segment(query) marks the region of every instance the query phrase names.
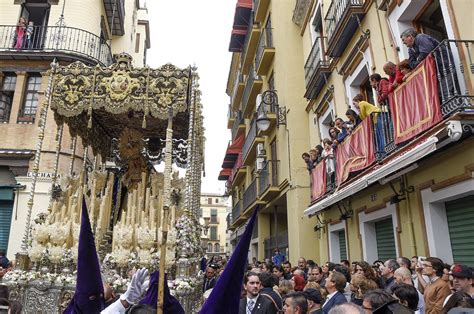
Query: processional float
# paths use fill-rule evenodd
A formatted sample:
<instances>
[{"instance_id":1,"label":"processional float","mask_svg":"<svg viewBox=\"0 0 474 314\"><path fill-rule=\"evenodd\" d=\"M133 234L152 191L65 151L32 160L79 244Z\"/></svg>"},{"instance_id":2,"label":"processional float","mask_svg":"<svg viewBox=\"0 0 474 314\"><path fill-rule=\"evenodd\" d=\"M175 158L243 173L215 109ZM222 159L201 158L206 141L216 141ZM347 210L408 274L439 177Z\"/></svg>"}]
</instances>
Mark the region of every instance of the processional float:
<instances>
[{"instance_id":1,"label":"processional float","mask_svg":"<svg viewBox=\"0 0 474 314\"><path fill-rule=\"evenodd\" d=\"M50 71L45 101L41 109L38 140L33 169L33 177L27 212L27 224L20 251L17 255L17 268L6 275L4 280L12 290L10 297L19 301L25 306L25 313L41 310L48 312L59 312L66 306L73 293L75 280L74 273L81 215L82 197L86 200L104 278L118 290L126 288L132 267L145 267L165 273L165 268L174 280L170 282L171 291L177 296L188 314L199 308L200 292L198 261L201 253L199 217L201 172L203 162L204 140L198 75L194 66L182 70L168 63L157 69L132 67L132 58L126 54L120 54L113 65L106 67L89 67L79 62L64 66L53 63ZM57 126L57 148L53 174L50 204L44 214L30 222L46 122L48 113L53 113ZM65 124L73 139L69 173L58 173L62 136ZM81 171L75 174L73 164L78 161L74 156L78 138L82 141L84 149ZM173 170L173 164L185 169L184 178ZM164 161L164 171L158 172L154 166ZM160 275L159 292L163 291L164 275ZM158 298L158 311L163 304L162 293Z\"/></svg>"}]
</instances>

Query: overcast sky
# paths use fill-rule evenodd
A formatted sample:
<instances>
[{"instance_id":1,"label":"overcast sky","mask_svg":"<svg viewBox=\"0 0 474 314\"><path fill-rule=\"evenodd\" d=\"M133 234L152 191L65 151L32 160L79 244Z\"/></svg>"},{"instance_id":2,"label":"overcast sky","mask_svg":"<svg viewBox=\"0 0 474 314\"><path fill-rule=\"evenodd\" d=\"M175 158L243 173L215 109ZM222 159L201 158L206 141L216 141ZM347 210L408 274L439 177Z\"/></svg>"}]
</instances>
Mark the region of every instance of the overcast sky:
<instances>
[{"instance_id":1,"label":"overcast sky","mask_svg":"<svg viewBox=\"0 0 474 314\"><path fill-rule=\"evenodd\" d=\"M147 0L147 5L150 24L151 49L147 53L148 66L157 67L165 63L171 63L179 67L186 67L190 64L197 66L200 77L200 88L202 92L202 97L206 142L205 163L206 175L202 182L202 192L215 193L223 193L225 182L217 180L227 145L230 138L230 132L226 127L229 98L225 92L231 57L228 47L231 32L236 0Z\"/></svg>"}]
</instances>

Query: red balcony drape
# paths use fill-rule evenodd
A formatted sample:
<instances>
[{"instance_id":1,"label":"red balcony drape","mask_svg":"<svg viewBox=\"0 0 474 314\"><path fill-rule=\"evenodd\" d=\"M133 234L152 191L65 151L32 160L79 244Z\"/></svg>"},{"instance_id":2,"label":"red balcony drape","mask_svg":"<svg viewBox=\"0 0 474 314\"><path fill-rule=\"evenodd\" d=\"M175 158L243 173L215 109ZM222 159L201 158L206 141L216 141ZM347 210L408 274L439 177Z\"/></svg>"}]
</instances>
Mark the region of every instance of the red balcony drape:
<instances>
[{"instance_id":1,"label":"red balcony drape","mask_svg":"<svg viewBox=\"0 0 474 314\"><path fill-rule=\"evenodd\" d=\"M436 67L434 57L429 55L413 72L404 84L397 88L389 97L390 107L394 129L394 136L396 144L406 141L428 129L442 120L441 108L436 75Z\"/></svg>"},{"instance_id":2,"label":"red balcony drape","mask_svg":"<svg viewBox=\"0 0 474 314\"><path fill-rule=\"evenodd\" d=\"M345 141L338 145L336 152L336 169L337 183L340 184L347 180L350 173L356 171L364 169L371 165L375 160L375 154L374 156L375 149L371 119L370 117L363 120L361 124L353 131L351 135L347 137Z\"/></svg>"},{"instance_id":3,"label":"red balcony drape","mask_svg":"<svg viewBox=\"0 0 474 314\"><path fill-rule=\"evenodd\" d=\"M325 160L323 160L320 162L312 169L311 174L312 185L311 188L311 201L314 202L326 193L326 164Z\"/></svg>"}]
</instances>

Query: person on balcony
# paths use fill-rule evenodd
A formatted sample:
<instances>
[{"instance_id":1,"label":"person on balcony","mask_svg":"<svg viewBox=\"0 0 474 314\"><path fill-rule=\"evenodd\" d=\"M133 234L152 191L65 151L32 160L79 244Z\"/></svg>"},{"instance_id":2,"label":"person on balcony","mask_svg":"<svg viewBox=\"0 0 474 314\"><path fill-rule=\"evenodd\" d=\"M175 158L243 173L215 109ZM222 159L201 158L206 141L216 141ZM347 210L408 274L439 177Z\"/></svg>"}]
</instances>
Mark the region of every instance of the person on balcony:
<instances>
[{"instance_id":1,"label":"person on balcony","mask_svg":"<svg viewBox=\"0 0 474 314\"><path fill-rule=\"evenodd\" d=\"M333 144L332 145L335 149L338 144L338 140L337 140L339 133L339 129L334 126L329 129L329 133L330 139L331 140Z\"/></svg>"},{"instance_id":2,"label":"person on balcony","mask_svg":"<svg viewBox=\"0 0 474 314\"><path fill-rule=\"evenodd\" d=\"M400 71L399 66L389 61L383 67L384 72L389 76L388 80L390 84L392 90L393 90L403 83L403 78L404 76L402 72Z\"/></svg>"},{"instance_id":3,"label":"person on balcony","mask_svg":"<svg viewBox=\"0 0 474 314\"><path fill-rule=\"evenodd\" d=\"M346 116L350 122L346 123L349 134L351 133L353 129L359 125L362 121L359 116L354 110L350 109L349 108L346 112Z\"/></svg>"},{"instance_id":4,"label":"person on balcony","mask_svg":"<svg viewBox=\"0 0 474 314\"><path fill-rule=\"evenodd\" d=\"M369 78L370 83L371 87L375 89L377 93L377 100L379 104L380 104L386 100L387 100L388 96L393 90L389 81L387 78L382 78L380 74L376 73L373 73Z\"/></svg>"},{"instance_id":5,"label":"person on balcony","mask_svg":"<svg viewBox=\"0 0 474 314\"><path fill-rule=\"evenodd\" d=\"M425 34L420 34L415 30L411 28L403 31L400 37L404 45L408 46L410 68L413 69L417 67L428 55L432 51L440 44L438 40L429 35Z\"/></svg>"},{"instance_id":6,"label":"person on balcony","mask_svg":"<svg viewBox=\"0 0 474 314\"><path fill-rule=\"evenodd\" d=\"M371 115L372 115L374 126L376 138L376 146L377 152L383 155L384 151L384 135L383 120L384 122L383 116L387 113L382 113L380 108L374 105L367 102L361 94L357 94L353 99L353 104L359 111L359 116L362 121Z\"/></svg>"},{"instance_id":7,"label":"person on balcony","mask_svg":"<svg viewBox=\"0 0 474 314\"><path fill-rule=\"evenodd\" d=\"M403 81L406 81L408 77L412 71L412 70L409 64L409 60L406 59L402 61L398 64L398 66L400 70L403 75Z\"/></svg>"},{"instance_id":8,"label":"person on balcony","mask_svg":"<svg viewBox=\"0 0 474 314\"><path fill-rule=\"evenodd\" d=\"M310 174L311 172L314 167L313 168L313 163L310 158L310 154L309 154L306 152L304 152L301 157L303 157L302 158L306 164L308 170ZM275 261L274 264L276 264Z\"/></svg>"},{"instance_id":9,"label":"person on balcony","mask_svg":"<svg viewBox=\"0 0 474 314\"><path fill-rule=\"evenodd\" d=\"M330 139L326 138L323 141L324 145L324 149L321 156L326 159L326 168L327 174L329 177L330 182L335 182L335 159L334 150L332 146L333 142Z\"/></svg>"},{"instance_id":10,"label":"person on balcony","mask_svg":"<svg viewBox=\"0 0 474 314\"><path fill-rule=\"evenodd\" d=\"M336 118L335 123L336 127L340 130L339 131L337 138L337 142L339 143L342 143L349 133L348 129L347 124L342 118Z\"/></svg>"},{"instance_id":11,"label":"person on balcony","mask_svg":"<svg viewBox=\"0 0 474 314\"><path fill-rule=\"evenodd\" d=\"M15 41L14 48L18 49L22 49L23 47L26 29L27 23L27 21L25 17L20 17L19 21L16 26L15 33Z\"/></svg>"},{"instance_id":12,"label":"person on balcony","mask_svg":"<svg viewBox=\"0 0 474 314\"><path fill-rule=\"evenodd\" d=\"M32 43L33 39L34 26L33 21L29 21L28 24L28 26L26 28L26 47L27 49L31 49L33 47Z\"/></svg>"}]
</instances>

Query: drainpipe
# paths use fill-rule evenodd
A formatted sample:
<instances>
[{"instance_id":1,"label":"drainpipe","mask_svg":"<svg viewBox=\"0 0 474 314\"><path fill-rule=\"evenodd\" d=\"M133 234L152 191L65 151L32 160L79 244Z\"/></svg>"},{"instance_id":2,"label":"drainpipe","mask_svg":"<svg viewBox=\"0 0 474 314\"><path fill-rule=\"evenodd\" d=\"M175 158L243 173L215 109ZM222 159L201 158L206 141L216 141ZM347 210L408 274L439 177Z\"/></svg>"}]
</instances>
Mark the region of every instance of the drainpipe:
<instances>
[{"instance_id":1,"label":"drainpipe","mask_svg":"<svg viewBox=\"0 0 474 314\"><path fill-rule=\"evenodd\" d=\"M411 193L408 188L408 182L406 174L404 175L403 175L401 184L405 185L404 186L406 197L406 203L408 215L408 222L407 220L408 226L409 236L410 246L412 249L412 256L418 256L417 248L415 240L412 213L411 202L410 193Z\"/></svg>"}]
</instances>

